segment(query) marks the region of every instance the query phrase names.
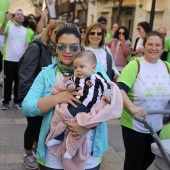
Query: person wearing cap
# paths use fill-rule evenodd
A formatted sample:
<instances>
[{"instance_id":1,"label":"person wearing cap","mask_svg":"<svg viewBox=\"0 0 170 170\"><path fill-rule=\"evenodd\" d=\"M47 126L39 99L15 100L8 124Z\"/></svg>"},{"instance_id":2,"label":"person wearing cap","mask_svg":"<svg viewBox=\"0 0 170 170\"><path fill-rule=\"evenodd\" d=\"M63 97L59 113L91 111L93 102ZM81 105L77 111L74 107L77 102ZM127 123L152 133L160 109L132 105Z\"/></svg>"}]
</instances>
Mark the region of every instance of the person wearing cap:
<instances>
[{"instance_id":1,"label":"person wearing cap","mask_svg":"<svg viewBox=\"0 0 170 170\"><path fill-rule=\"evenodd\" d=\"M79 19L74 19L73 24L79 27Z\"/></svg>"}]
</instances>

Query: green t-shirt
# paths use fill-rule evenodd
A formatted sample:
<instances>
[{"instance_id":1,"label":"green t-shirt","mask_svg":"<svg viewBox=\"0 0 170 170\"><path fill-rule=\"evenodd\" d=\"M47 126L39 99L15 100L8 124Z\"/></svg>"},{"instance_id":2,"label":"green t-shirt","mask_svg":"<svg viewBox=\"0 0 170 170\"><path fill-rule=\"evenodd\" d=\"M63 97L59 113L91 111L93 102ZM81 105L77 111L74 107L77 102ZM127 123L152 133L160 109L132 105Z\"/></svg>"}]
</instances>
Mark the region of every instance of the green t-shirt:
<instances>
[{"instance_id":1,"label":"green t-shirt","mask_svg":"<svg viewBox=\"0 0 170 170\"><path fill-rule=\"evenodd\" d=\"M170 77L166 66L164 62L160 60L159 59L157 63L149 63L142 57L139 58L140 67L139 74L138 71L138 65L136 61L135 60L130 62L129 63L123 70L117 82L119 82L123 83L129 87L130 89L128 93L127 94L132 103L136 106L141 107L145 110L163 110L168 102L170 97ZM121 118L121 125L137 131L143 133L150 133L148 129L145 128L143 124L138 122L139 121L134 120L132 115L128 109L124 108L123 111ZM156 132L162 129L162 115L148 115L145 119L151 123ZM170 64L168 63L167 63L169 67L170 69Z\"/></svg>"}]
</instances>

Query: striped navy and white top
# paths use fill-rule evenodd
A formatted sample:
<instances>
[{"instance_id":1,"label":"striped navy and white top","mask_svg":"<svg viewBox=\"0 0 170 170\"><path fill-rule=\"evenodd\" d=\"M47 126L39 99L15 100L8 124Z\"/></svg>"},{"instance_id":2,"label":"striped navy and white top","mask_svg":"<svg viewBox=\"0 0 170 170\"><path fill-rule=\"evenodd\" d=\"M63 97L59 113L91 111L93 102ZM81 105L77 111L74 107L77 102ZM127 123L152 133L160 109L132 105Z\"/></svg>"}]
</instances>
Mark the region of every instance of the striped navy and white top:
<instances>
[{"instance_id":1,"label":"striped navy and white top","mask_svg":"<svg viewBox=\"0 0 170 170\"><path fill-rule=\"evenodd\" d=\"M103 76L101 73L97 72L97 73L91 75L91 76L84 79L82 79L78 78L73 75L66 83L66 87L67 86L72 83L73 83L77 86L75 87L82 87L82 89L77 92L79 92L83 94L83 96L74 96L77 98L81 101L84 106L92 108L90 107L92 107L99 102L102 96L104 91L109 89L110 91L110 86L107 82L107 81ZM107 95L107 92L106 93Z\"/></svg>"}]
</instances>

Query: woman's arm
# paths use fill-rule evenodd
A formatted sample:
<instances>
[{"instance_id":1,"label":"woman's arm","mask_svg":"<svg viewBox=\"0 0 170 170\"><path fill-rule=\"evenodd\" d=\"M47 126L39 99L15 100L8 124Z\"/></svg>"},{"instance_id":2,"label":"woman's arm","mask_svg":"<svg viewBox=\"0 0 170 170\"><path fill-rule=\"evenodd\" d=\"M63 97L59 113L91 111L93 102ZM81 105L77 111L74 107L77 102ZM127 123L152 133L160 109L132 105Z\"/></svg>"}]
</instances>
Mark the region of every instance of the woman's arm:
<instances>
[{"instance_id":1,"label":"woman's arm","mask_svg":"<svg viewBox=\"0 0 170 170\"><path fill-rule=\"evenodd\" d=\"M121 90L122 95L123 99L123 104L125 108L129 110L132 114L137 114L142 117L145 117L147 114L143 108L135 106L131 101L124 90Z\"/></svg>"},{"instance_id":2,"label":"woman's arm","mask_svg":"<svg viewBox=\"0 0 170 170\"><path fill-rule=\"evenodd\" d=\"M45 9L41 12L41 17L38 23L37 24L36 29L37 33L41 33L43 31L45 19L48 13L48 11L49 10Z\"/></svg>"},{"instance_id":3,"label":"woman's arm","mask_svg":"<svg viewBox=\"0 0 170 170\"><path fill-rule=\"evenodd\" d=\"M46 96L48 97L43 97L38 100L38 102L37 106L41 112L45 114L46 113L48 112L55 107L56 104L63 103L68 103L75 107L77 107L74 103L73 101L80 103L81 103L78 99L73 96L82 96L82 94L78 92L75 91L71 92L67 91L63 91L61 92L60 92L54 95Z\"/></svg>"},{"instance_id":4,"label":"woman's arm","mask_svg":"<svg viewBox=\"0 0 170 170\"><path fill-rule=\"evenodd\" d=\"M126 41L127 40L122 40L121 43L120 48L122 48L122 51L125 57L126 55L126 57L130 54L131 50L131 43Z\"/></svg>"},{"instance_id":5,"label":"woman's arm","mask_svg":"<svg viewBox=\"0 0 170 170\"><path fill-rule=\"evenodd\" d=\"M55 82L55 76L53 75L51 75L51 79L49 79L47 78L47 74L54 74L53 69L52 71L48 70L46 71L44 70L39 73L39 74L36 78L30 89L27 94L22 103L23 108L22 111L24 115L29 117L32 116L32 117L37 116L41 116L46 113L47 113L53 109L54 109L55 105L61 103L69 103L75 107L77 106L72 102L75 101L79 103L81 102L76 98L75 99L74 95L78 95L81 96L82 94L78 92L72 92L64 91L59 93L55 95L51 95L50 91L51 91L52 86L53 82L50 83L52 76ZM49 71L51 73L46 73ZM48 69L48 67L45 68Z\"/></svg>"},{"instance_id":6,"label":"woman's arm","mask_svg":"<svg viewBox=\"0 0 170 170\"><path fill-rule=\"evenodd\" d=\"M106 43L104 44L110 48L111 46L111 44L113 40L113 38Z\"/></svg>"}]
</instances>

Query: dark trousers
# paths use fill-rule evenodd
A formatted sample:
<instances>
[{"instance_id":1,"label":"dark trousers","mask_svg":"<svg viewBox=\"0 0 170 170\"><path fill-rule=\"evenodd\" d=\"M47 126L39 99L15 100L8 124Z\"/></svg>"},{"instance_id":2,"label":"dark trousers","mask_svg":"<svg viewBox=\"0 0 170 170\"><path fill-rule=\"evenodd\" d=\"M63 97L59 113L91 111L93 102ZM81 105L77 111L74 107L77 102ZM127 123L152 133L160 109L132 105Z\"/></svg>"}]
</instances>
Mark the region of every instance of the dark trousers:
<instances>
[{"instance_id":1,"label":"dark trousers","mask_svg":"<svg viewBox=\"0 0 170 170\"><path fill-rule=\"evenodd\" d=\"M149 134L140 133L126 127L122 126L122 132L125 149L126 150L125 155L124 170L146 170L152 163L155 157L153 153L151 151L151 143L155 142L154 141L151 135ZM159 133L160 132L156 133L159 134Z\"/></svg>"},{"instance_id":2,"label":"dark trousers","mask_svg":"<svg viewBox=\"0 0 170 170\"><path fill-rule=\"evenodd\" d=\"M39 134L42 122L43 116L38 116L36 117L26 117L27 119L28 124L27 125L24 135L24 148L27 150L31 150L33 145L34 141L38 142Z\"/></svg>"},{"instance_id":3,"label":"dark trousers","mask_svg":"<svg viewBox=\"0 0 170 170\"><path fill-rule=\"evenodd\" d=\"M73 107L70 103L68 106L68 109L72 116L75 117L78 113L82 112L86 112L86 113L90 112L90 108L87 107L82 104L80 104L76 102L74 102L78 107L77 108ZM64 137L64 132L62 133L53 139L55 139L61 141L63 141Z\"/></svg>"},{"instance_id":4,"label":"dark trousers","mask_svg":"<svg viewBox=\"0 0 170 170\"><path fill-rule=\"evenodd\" d=\"M18 103L18 84L19 80L18 75L18 62L4 61L4 99L3 103L7 104L11 101L12 87L14 81L14 103Z\"/></svg>"},{"instance_id":5,"label":"dark trousers","mask_svg":"<svg viewBox=\"0 0 170 170\"><path fill-rule=\"evenodd\" d=\"M2 70L2 62L3 56L1 52L0 53L0 73Z\"/></svg>"},{"instance_id":6,"label":"dark trousers","mask_svg":"<svg viewBox=\"0 0 170 170\"><path fill-rule=\"evenodd\" d=\"M63 169L55 169L46 167L39 164L39 169L42 170L65 170ZM95 167L90 169L85 169L88 170L99 170L100 168L100 163L99 165Z\"/></svg>"}]
</instances>

